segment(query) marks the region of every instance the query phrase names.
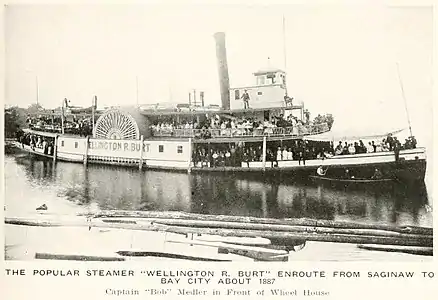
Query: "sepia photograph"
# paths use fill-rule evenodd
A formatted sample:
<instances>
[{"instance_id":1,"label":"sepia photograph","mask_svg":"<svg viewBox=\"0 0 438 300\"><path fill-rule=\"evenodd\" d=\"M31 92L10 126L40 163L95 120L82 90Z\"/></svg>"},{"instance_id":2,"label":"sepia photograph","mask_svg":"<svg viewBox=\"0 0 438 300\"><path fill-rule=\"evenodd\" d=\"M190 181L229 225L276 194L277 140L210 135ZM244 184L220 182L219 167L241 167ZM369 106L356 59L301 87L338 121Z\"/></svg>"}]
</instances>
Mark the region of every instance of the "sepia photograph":
<instances>
[{"instance_id":1,"label":"sepia photograph","mask_svg":"<svg viewBox=\"0 0 438 300\"><path fill-rule=\"evenodd\" d=\"M93 5L7 4L4 9L5 67L4 141L4 261L163 262L170 266L175 262L339 262L433 262L432 82L433 32L433 6L275 5L181 5L97 4Z\"/></svg>"}]
</instances>

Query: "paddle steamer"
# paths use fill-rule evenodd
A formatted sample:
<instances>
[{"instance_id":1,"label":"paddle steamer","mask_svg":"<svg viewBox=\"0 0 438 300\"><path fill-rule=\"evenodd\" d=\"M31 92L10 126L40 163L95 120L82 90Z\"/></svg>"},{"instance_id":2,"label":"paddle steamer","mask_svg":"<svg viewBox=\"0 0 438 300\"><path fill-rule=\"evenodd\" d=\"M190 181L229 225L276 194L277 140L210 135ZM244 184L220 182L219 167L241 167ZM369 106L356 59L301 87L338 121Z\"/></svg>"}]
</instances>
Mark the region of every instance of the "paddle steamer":
<instances>
[{"instance_id":1,"label":"paddle steamer","mask_svg":"<svg viewBox=\"0 0 438 300\"><path fill-rule=\"evenodd\" d=\"M330 130L328 124L312 124L307 121L303 102L298 103L288 95L286 85L286 74L282 69L268 68L254 73L256 85L230 88L224 34L215 34L222 107L204 106L204 94L200 92L198 103L194 92L188 104L165 106L160 104L144 106L110 108L103 111L97 111L97 100L90 109L70 109L67 102L57 114L62 120L62 128L51 127L48 133L47 128L35 127L25 130L26 134L47 140L50 146L48 150L24 143L16 142L19 148L42 157L57 160L82 163L110 164L124 166L137 166L141 169L156 169L177 170L191 172L236 172L275 173L304 177L318 175L318 170L323 170L325 176L333 178L345 178L346 171L358 178L371 178L377 169L387 179L424 180L426 165L426 153L424 148L401 149L397 156L394 151L366 153L349 155L326 155L339 140L329 136ZM67 122L68 115L92 115L92 134L82 137L69 133ZM227 120L227 124L240 122L242 124L212 129L208 123L217 120ZM293 120L293 126L273 126L271 120L285 120ZM166 122L186 125L182 128L156 126ZM387 133L367 138L380 141ZM245 97L249 98L249 109L245 103ZM202 129L198 124L207 124Z\"/></svg>"}]
</instances>

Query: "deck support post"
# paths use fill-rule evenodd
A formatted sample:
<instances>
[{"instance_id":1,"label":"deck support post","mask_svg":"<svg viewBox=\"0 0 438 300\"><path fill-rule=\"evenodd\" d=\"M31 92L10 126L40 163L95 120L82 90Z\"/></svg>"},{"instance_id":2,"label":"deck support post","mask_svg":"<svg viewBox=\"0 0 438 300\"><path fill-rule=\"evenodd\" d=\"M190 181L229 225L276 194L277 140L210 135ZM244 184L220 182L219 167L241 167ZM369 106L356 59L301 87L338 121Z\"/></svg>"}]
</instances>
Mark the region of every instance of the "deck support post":
<instances>
[{"instance_id":1,"label":"deck support post","mask_svg":"<svg viewBox=\"0 0 438 300\"><path fill-rule=\"evenodd\" d=\"M266 168L266 161L267 145L267 140L266 136L263 136L263 140L262 157L262 163L263 169L265 172Z\"/></svg>"},{"instance_id":2,"label":"deck support post","mask_svg":"<svg viewBox=\"0 0 438 300\"><path fill-rule=\"evenodd\" d=\"M193 152L192 142L192 138L190 137L188 141L188 150L189 154L188 169L187 168L188 173L191 173L191 169L193 156L192 150Z\"/></svg>"},{"instance_id":3,"label":"deck support post","mask_svg":"<svg viewBox=\"0 0 438 300\"><path fill-rule=\"evenodd\" d=\"M144 145L144 137L145 136L141 135L141 143L140 156L139 165L139 169L141 172L143 165L143 161Z\"/></svg>"},{"instance_id":4,"label":"deck support post","mask_svg":"<svg viewBox=\"0 0 438 300\"><path fill-rule=\"evenodd\" d=\"M213 167L212 160L212 155L211 151L212 151L210 142L208 142L208 167Z\"/></svg>"},{"instance_id":5,"label":"deck support post","mask_svg":"<svg viewBox=\"0 0 438 300\"><path fill-rule=\"evenodd\" d=\"M88 135L85 139L85 149L84 153L83 162L84 166L86 166L88 162L88 157L89 141L89 137Z\"/></svg>"},{"instance_id":6,"label":"deck support post","mask_svg":"<svg viewBox=\"0 0 438 300\"><path fill-rule=\"evenodd\" d=\"M57 150L58 146L57 148L58 140L58 135L55 135L53 149L53 163L56 163L57 161Z\"/></svg>"}]
</instances>

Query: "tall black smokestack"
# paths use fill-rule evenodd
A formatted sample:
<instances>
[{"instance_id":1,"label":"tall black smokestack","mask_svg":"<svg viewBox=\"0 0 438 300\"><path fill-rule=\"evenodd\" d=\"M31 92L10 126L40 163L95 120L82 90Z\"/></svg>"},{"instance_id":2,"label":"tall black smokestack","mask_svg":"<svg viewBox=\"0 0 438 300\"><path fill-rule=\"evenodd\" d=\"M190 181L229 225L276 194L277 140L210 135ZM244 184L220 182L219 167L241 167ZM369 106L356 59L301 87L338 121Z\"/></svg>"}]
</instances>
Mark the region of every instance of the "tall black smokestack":
<instances>
[{"instance_id":1,"label":"tall black smokestack","mask_svg":"<svg viewBox=\"0 0 438 300\"><path fill-rule=\"evenodd\" d=\"M216 52L218 67L219 78L220 88L222 107L224 109L230 109L229 82L229 78L227 60L226 48L225 41L225 33L221 32L218 32L213 35L216 41Z\"/></svg>"}]
</instances>

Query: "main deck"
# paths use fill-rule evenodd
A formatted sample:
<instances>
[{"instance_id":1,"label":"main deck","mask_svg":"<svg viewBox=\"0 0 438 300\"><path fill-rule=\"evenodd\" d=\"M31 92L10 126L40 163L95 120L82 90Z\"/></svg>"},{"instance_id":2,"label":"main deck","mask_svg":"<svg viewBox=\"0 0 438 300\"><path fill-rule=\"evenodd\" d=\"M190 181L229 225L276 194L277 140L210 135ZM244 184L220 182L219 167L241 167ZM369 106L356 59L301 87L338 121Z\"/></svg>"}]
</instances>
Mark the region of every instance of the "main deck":
<instances>
[{"instance_id":1,"label":"main deck","mask_svg":"<svg viewBox=\"0 0 438 300\"><path fill-rule=\"evenodd\" d=\"M28 131L28 133L37 135L39 134L54 140L53 150L47 152L42 148L14 142L15 146L24 151L49 159L81 163L86 164L90 163L137 167L141 169L157 169L174 170L190 172L235 172L282 173L306 177L310 175L315 175L318 168L323 167L328 175L338 178L344 178L346 169L352 177L370 178L377 167L387 178L418 179L424 179L426 164L426 149L420 148L401 150L398 159L393 151L347 155L338 155L327 157L304 159L293 157L283 159L276 157L268 157L266 147L269 138L264 136L258 146L262 151L260 157L247 157L237 152L221 157L212 155L212 151L202 157L195 156L195 145L199 143L212 147L209 143L197 141L191 138L175 138L143 140L118 140L96 139L88 137L83 138L75 136L60 135ZM238 141L243 142L239 139L233 139L232 145ZM220 147L222 145L215 139L210 139L215 141ZM231 141L221 143L228 146ZM276 143L275 137L270 141Z\"/></svg>"}]
</instances>

